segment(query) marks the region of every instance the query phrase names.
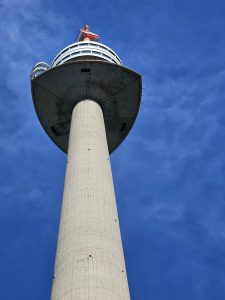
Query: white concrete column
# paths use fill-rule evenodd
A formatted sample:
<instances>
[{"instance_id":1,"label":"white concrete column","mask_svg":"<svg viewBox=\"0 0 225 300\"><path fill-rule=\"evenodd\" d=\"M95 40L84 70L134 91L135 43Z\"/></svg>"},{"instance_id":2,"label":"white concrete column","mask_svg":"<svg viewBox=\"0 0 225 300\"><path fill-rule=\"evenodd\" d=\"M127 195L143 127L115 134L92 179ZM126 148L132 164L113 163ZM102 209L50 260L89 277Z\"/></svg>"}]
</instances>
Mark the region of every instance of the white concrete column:
<instances>
[{"instance_id":1,"label":"white concrete column","mask_svg":"<svg viewBox=\"0 0 225 300\"><path fill-rule=\"evenodd\" d=\"M91 100L85 100L78 103L73 110L70 134L68 155L62 209L55 266L51 300L130 300L122 245L115 197L103 115L101 108L97 103Z\"/></svg>"}]
</instances>

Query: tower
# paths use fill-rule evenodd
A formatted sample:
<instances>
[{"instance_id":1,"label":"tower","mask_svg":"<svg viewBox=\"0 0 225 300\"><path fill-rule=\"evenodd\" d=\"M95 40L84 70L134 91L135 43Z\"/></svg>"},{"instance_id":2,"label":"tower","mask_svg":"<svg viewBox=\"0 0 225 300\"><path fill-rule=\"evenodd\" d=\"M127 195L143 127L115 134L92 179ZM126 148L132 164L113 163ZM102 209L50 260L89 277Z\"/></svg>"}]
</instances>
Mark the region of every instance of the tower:
<instances>
[{"instance_id":1,"label":"tower","mask_svg":"<svg viewBox=\"0 0 225 300\"><path fill-rule=\"evenodd\" d=\"M87 24L79 33L75 43L71 44L58 53L51 66L42 62L36 64L31 71L31 87L34 106L38 117L44 129L53 142L67 154L67 162L60 222L52 289L51 300L126 300L130 299L115 197L109 155L120 145L127 135L135 121L139 109L141 97L141 75L123 66L121 60L113 50L97 41L98 35L91 32Z\"/></svg>"}]
</instances>

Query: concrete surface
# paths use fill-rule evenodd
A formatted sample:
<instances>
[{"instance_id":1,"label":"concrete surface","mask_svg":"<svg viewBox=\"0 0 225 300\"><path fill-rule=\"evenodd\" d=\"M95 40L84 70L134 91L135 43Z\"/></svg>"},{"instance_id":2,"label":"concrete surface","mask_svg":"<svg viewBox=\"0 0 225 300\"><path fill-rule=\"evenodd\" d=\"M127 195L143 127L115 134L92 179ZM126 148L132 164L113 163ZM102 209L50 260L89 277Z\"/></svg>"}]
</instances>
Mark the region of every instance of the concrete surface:
<instances>
[{"instance_id":1,"label":"concrete surface","mask_svg":"<svg viewBox=\"0 0 225 300\"><path fill-rule=\"evenodd\" d=\"M73 110L69 142L68 155L62 208L54 275L51 300L128 300L130 299L125 266L115 197L110 163L105 130L104 120L102 111L100 107L96 102L89 100L85 100L78 103Z\"/></svg>"}]
</instances>

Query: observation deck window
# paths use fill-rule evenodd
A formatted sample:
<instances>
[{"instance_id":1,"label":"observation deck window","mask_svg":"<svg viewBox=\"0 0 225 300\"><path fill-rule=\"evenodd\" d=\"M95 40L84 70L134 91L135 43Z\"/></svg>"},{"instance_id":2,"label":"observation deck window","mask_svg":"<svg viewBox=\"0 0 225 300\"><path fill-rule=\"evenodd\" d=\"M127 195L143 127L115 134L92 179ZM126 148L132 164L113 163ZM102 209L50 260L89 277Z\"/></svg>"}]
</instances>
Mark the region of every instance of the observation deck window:
<instances>
[{"instance_id":1,"label":"observation deck window","mask_svg":"<svg viewBox=\"0 0 225 300\"><path fill-rule=\"evenodd\" d=\"M92 51L93 54L101 55L101 52L96 51Z\"/></svg>"},{"instance_id":2,"label":"observation deck window","mask_svg":"<svg viewBox=\"0 0 225 300\"><path fill-rule=\"evenodd\" d=\"M90 49L89 51L87 50L82 51L80 52L86 54L91 54L91 53Z\"/></svg>"}]
</instances>

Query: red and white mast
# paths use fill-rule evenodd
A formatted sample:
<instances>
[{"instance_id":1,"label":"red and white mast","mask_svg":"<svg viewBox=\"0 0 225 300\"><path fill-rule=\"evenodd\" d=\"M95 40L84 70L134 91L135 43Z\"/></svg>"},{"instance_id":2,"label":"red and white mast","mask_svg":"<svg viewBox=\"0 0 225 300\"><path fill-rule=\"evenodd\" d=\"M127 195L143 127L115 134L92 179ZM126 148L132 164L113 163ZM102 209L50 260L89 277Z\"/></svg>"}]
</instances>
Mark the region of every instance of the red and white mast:
<instances>
[{"instance_id":1,"label":"red and white mast","mask_svg":"<svg viewBox=\"0 0 225 300\"><path fill-rule=\"evenodd\" d=\"M89 25L85 25L84 27L80 29L80 31L78 35L77 42L84 41L95 41L99 39L99 35L98 35L94 33L90 32L90 27Z\"/></svg>"}]
</instances>

